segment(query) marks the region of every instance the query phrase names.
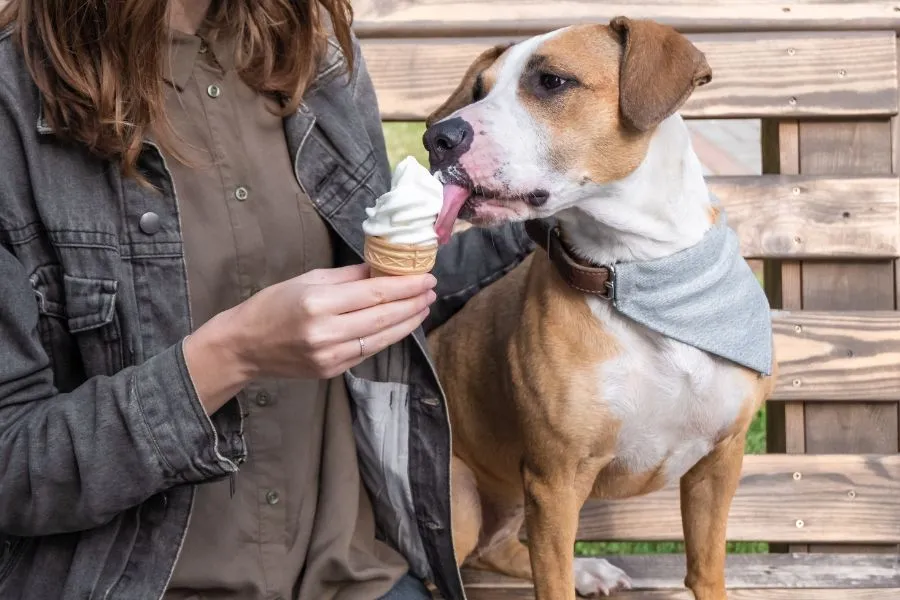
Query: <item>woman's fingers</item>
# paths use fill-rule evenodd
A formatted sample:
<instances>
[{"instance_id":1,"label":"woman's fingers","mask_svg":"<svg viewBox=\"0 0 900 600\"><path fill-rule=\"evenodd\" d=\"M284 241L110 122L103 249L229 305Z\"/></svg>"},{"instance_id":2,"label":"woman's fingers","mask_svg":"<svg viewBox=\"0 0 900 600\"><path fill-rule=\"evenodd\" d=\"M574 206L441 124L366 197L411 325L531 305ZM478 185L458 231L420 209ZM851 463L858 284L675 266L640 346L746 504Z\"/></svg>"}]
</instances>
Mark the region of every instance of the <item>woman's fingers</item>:
<instances>
[{"instance_id":1,"label":"woman's fingers","mask_svg":"<svg viewBox=\"0 0 900 600\"><path fill-rule=\"evenodd\" d=\"M297 279L308 285L336 285L345 283L365 280L369 278L369 267L364 264L359 264L345 267L312 270L297 277Z\"/></svg>"},{"instance_id":2,"label":"woman's fingers","mask_svg":"<svg viewBox=\"0 0 900 600\"><path fill-rule=\"evenodd\" d=\"M437 296L430 290L417 296L403 300L399 300L388 303L341 315L333 320L332 332L333 336L332 340L336 343L371 336L413 317L428 309Z\"/></svg>"},{"instance_id":3,"label":"woman's fingers","mask_svg":"<svg viewBox=\"0 0 900 600\"><path fill-rule=\"evenodd\" d=\"M334 364L342 365L349 364L342 372L369 357L404 339L419 327L428 316L429 311L425 309L393 325L367 336L359 336L336 345L333 350ZM364 342L360 345L360 337Z\"/></svg>"},{"instance_id":4,"label":"woman's fingers","mask_svg":"<svg viewBox=\"0 0 900 600\"><path fill-rule=\"evenodd\" d=\"M416 297L434 288L437 280L430 274L423 275L388 277L380 277L343 283L328 291L330 297L329 314L343 314L361 310L380 305Z\"/></svg>"}]
</instances>

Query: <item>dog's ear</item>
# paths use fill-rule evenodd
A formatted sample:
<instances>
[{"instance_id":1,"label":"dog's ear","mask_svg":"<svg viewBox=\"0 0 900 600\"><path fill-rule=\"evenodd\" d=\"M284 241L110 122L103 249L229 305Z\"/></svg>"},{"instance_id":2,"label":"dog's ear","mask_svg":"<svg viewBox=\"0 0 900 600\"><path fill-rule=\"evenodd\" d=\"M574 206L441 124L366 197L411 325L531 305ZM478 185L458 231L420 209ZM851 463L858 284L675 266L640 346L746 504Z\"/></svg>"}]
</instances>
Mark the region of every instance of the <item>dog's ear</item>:
<instances>
[{"instance_id":1,"label":"dog's ear","mask_svg":"<svg viewBox=\"0 0 900 600\"><path fill-rule=\"evenodd\" d=\"M626 124L638 131L646 132L677 111L689 97L696 87L709 83L712 73L704 55L685 37L672 28L649 20L633 20L623 17L617 17L610 22L610 29L619 35L623 48L619 79L620 110Z\"/></svg>"},{"instance_id":2,"label":"dog's ear","mask_svg":"<svg viewBox=\"0 0 900 600\"><path fill-rule=\"evenodd\" d=\"M491 66L513 43L507 43L492 47L482 52L468 68L458 86L445 102L427 117L426 123L428 127L459 109L478 100L477 96L480 92L478 88L479 76Z\"/></svg>"}]
</instances>

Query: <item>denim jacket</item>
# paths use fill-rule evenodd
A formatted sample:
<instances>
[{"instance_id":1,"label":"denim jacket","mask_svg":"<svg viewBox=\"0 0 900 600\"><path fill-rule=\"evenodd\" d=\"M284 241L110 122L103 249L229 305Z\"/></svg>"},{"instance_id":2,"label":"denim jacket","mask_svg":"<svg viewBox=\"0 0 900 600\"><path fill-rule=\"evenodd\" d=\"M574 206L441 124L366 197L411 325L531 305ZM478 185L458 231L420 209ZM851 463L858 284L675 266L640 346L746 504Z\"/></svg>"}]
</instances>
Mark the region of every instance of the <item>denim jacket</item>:
<instances>
[{"instance_id":1,"label":"denim jacket","mask_svg":"<svg viewBox=\"0 0 900 600\"><path fill-rule=\"evenodd\" d=\"M246 458L240 408L234 399L209 418L202 409L186 371L181 342L191 329L177 198L164 158L151 142L146 143L138 167L159 192L122 177L117 167L54 135L41 115L41 98L8 34L0 34L0 441L0 599L154 599L164 594L189 521L195 484L231 476ZM435 272L439 280L438 299L424 329L346 374L354 416L354 428L363 479L369 489L381 535L406 555L415 574L433 581L448 600L464 598L450 533L450 434L445 400L424 346L425 331L443 322L479 290L509 271L533 249L519 226L488 232L471 228L441 250ZM338 264L360 263L364 209L389 188L390 176L375 93L356 42L355 68L352 73L333 42L299 111L285 119L284 127L297 178L338 240Z\"/></svg>"}]
</instances>

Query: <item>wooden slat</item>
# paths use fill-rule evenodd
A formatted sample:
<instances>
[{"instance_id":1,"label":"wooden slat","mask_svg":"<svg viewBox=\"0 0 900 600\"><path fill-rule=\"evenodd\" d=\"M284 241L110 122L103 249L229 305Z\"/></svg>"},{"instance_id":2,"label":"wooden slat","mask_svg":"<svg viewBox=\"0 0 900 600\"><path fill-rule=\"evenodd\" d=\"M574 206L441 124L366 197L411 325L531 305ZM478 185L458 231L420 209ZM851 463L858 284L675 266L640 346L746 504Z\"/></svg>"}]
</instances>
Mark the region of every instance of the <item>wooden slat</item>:
<instances>
[{"instance_id":1,"label":"wooden slat","mask_svg":"<svg viewBox=\"0 0 900 600\"><path fill-rule=\"evenodd\" d=\"M538 0L355 0L356 27L361 36L518 35L540 33L570 24L604 22L622 14L634 18L651 18L686 31L699 32L797 30L809 29L826 30L900 29L900 14L895 9L897 3L884 0L865 2L858 1L836 2L824 0L793 0L789 2L778 0L653 0L629 3L618 0L556 0L549 2Z\"/></svg>"},{"instance_id":2,"label":"wooden slat","mask_svg":"<svg viewBox=\"0 0 900 600\"><path fill-rule=\"evenodd\" d=\"M776 355L779 366L779 375L773 400L814 400L896 401L900 395L900 314L892 311L815 312L809 311L773 311L773 323Z\"/></svg>"},{"instance_id":3,"label":"wooden slat","mask_svg":"<svg viewBox=\"0 0 900 600\"><path fill-rule=\"evenodd\" d=\"M900 455L747 455L744 461L741 483L732 505L728 525L728 539L739 541L799 542L900 543ZM578 540L607 540L670 541L683 539L677 486L672 486L658 492L642 497L619 501L589 501L582 510Z\"/></svg>"},{"instance_id":4,"label":"wooden slat","mask_svg":"<svg viewBox=\"0 0 900 600\"><path fill-rule=\"evenodd\" d=\"M762 594L780 589L797 592L806 591L839 590L847 594L852 590L879 590L882 599L896 597L900 592L900 564L897 557L888 555L817 554L765 554L745 555L735 554L727 557L726 582L731 598L740 598L738 590L755 591L746 598L809 598L810 596L783 596ZM632 600L642 592L684 592L685 557L680 554L612 556L605 558L628 573L633 583L633 593L623 595ZM491 598L480 593L501 590L531 591L530 582L486 572L466 569L463 573L467 593L473 593L472 598ZM678 598L682 596L657 595L652 598Z\"/></svg>"},{"instance_id":5,"label":"wooden slat","mask_svg":"<svg viewBox=\"0 0 900 600\"><path fill-rule=\"evenodd\" d=\"M726 209L729 223L738 233L744 257L755 258L848 257L896 257L900 246L900 220L900 188L895 177L826 179L820 178L766 175L759 177L710 177L710 190L719 197Z\"/></svg>"},{"instance_id":6,"label":"wooden slat","mask_svg":"<svg viewBox=\"0 0 900 600\"><path fill-rule=\"evenodd\" d=\"M759 34L695 35L690 37L705 54L713 70L713 82L697 90L681 111L687 118L836 116L843 115L891 115L897 112L897 58L894 32L836 32L823 34L772 33ZM485 48L504 39L369 39L362 42L363 50L378 96L383 118L387 120L422 120L450 94L471 62Z\"/></svg>"}]
</instances>

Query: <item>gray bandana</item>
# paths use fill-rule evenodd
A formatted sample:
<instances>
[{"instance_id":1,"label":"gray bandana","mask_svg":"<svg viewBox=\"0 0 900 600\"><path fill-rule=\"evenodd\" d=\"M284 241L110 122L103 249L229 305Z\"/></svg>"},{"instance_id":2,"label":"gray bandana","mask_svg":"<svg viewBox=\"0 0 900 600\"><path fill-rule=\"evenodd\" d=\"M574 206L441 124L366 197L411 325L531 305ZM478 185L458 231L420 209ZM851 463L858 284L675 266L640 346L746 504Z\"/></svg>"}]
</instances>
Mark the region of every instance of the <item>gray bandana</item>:
<instances>
[{"instance_id":1,"label":"gray bandana","mask_svg":"<svg viewBox=\"0 0 900 600\"><path fill-rule=\"evenodd\" d=\"M731 361L765 375L771 374L773 352L771 314L767 297L751 269L741 256L737 236L725 221L724 212L720 212L719 220L696 245L669 256L653 260L614 264L613 306L625 316L661 334Z\"/></svg>"}]
</instances>

